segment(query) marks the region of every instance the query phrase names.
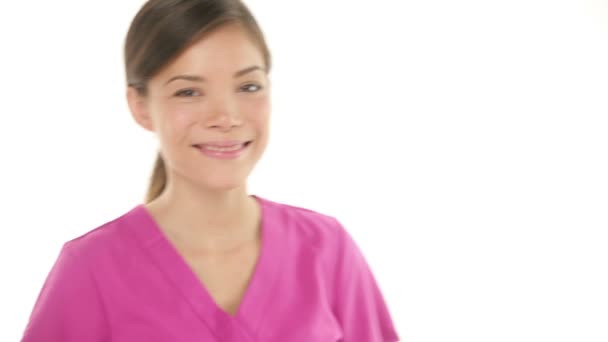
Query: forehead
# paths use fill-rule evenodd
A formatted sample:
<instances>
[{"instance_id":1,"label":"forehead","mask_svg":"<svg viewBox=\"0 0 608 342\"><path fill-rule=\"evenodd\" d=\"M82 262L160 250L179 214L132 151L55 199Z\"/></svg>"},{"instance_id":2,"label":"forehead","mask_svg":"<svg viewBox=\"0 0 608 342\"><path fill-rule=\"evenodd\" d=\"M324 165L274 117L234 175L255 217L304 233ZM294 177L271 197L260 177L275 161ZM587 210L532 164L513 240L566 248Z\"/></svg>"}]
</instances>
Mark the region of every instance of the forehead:
<instances>
[{"instance_id":1,"label":"forehead","mask_svg":"<svg viewBox=\"0 0 608 342\"><path fill-rule=\"evenodd\" d=\"M166 69L161 74L165 75L186 71L206 73L226 71L232 73L236 70L247 66L256 64L262 66L264 65L263 55L260 49L244 28L239 25L233 24L223 26L207 34L190 46L168 65Z\"/></svg>"}]
</instances>

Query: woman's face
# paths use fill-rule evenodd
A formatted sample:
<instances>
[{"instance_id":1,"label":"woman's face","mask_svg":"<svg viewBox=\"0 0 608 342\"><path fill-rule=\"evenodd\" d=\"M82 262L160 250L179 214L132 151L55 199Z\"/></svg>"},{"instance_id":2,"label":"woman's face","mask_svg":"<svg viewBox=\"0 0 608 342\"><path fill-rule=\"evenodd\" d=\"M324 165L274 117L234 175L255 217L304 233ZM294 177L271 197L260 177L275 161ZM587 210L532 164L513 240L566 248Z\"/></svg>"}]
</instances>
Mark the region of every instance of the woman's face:
<instances>
[{"instance_id":1,"label":"woman's face","mask_svg":"<svg viewBox=\"0 0 608 342\"><path fill-rule=\"evenodd\" d=\"M252 169L263 154L268 141L270 110L270 81L265 70L265 64L261 51L238 25L229 25L217 29L190 47L176 59L160 71L148 84L148 96L142 97L131 87L128 93L129 104L136 121L144 128L156 133L168 171L214 189L230 189L243 185ZM222 143L227 141L250 142L236 158L226 159L210 156L202 144Z\"/></svg>"}]
</instances>

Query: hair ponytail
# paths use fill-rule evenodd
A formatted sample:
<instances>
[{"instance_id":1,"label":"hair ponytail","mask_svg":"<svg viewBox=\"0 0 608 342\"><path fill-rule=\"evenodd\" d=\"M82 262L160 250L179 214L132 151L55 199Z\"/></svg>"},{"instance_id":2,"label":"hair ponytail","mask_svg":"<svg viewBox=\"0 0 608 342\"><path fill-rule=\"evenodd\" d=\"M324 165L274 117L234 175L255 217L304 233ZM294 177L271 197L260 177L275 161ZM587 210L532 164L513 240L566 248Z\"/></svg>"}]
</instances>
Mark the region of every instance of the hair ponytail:
<instances>
[{"instance_id":1,"label":"hair ponytail","mask_svg":"<svg viewBox=\"0 0 608 342\"><path fill-rule=\"evenodd\" d=\"M166 186L167 182L167 175L165 163L160 152L157 155L147 192L145 199L145 203L148 203L159 197L164 190Z\"/></svg>"}]
</instances>

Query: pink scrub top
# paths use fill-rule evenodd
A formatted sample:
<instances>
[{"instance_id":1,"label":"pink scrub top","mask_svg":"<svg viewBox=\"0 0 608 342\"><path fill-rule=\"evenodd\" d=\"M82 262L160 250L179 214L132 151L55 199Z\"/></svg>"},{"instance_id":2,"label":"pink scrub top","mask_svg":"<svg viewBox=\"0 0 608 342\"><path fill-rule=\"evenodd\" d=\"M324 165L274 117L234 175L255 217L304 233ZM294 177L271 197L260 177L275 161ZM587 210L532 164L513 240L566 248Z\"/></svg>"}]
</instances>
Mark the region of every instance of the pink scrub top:
<instances>
[{"instance_id":1,"label":"pink scrub top","mask_svg":"<svg viewBox=\"0 0 608 342\"><path fill-rule=\"evenodd\" d=\"M143 205L139 204L123 215L77 238L65 243L38 296L22 338L23 342L87 342L102 341L125 342L198 342L207 341L230 342L336 342L398 342L398 337L379 287L361 251L337 219L311 210L280 203L252 195L262 205L262 242L260 255L255 270L237 313L232 316L219 307Z\"/></svg>"}]
</instances>

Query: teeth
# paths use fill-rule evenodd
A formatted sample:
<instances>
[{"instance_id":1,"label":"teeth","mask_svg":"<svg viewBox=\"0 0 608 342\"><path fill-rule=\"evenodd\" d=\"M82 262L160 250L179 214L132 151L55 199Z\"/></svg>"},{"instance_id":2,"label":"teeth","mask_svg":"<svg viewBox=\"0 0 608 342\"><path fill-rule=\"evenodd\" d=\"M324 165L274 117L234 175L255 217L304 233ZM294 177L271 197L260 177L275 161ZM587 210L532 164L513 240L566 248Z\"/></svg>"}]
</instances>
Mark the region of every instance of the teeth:
<instances>
[{"instance_id":1,"label":"teeth","mask_svg":"<svg viewBox=\"0 0 608 342\"><path fill-rule=\"evenodd\" d=\"M245 144L241 144L230 147L219 147L215 146L207 145L200 146L203 148L207 150L213 151L224 152L228 152L235 151L241 149L244 145Z\"/></svg>"}]
</instances>

